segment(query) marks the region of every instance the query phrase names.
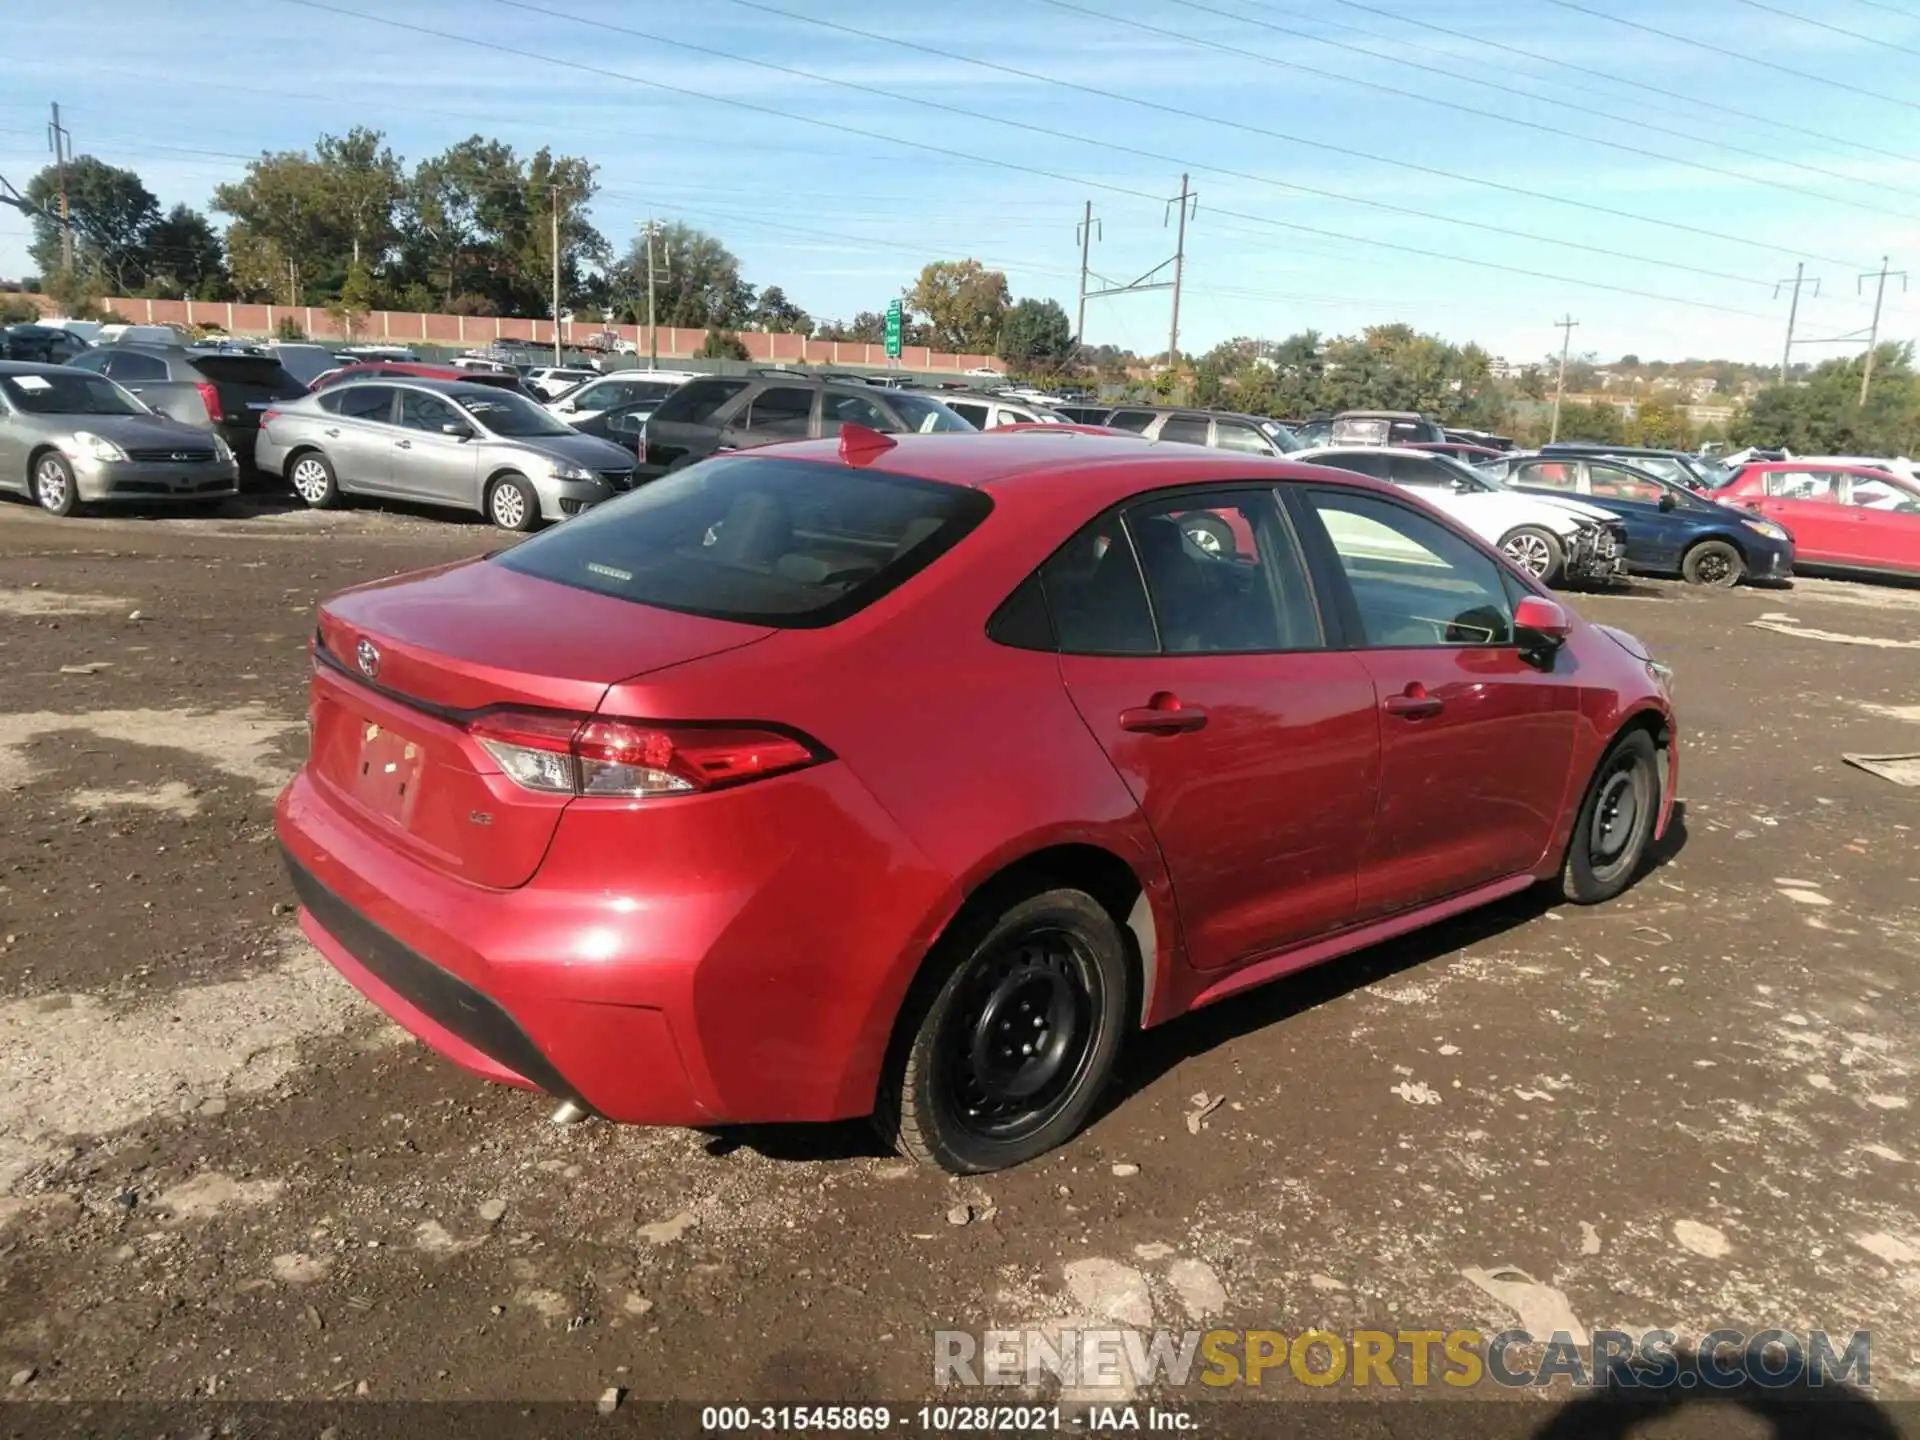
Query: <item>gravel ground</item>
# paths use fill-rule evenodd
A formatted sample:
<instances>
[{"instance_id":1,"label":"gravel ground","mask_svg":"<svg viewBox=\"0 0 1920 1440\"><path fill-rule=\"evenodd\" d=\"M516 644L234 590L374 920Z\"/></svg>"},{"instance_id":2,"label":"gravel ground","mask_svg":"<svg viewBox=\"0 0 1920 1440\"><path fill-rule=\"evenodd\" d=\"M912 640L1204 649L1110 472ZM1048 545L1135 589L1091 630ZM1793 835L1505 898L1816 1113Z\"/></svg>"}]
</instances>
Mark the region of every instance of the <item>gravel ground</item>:
<instances>
[{"instance_id":1,"label":"gravel ground","mask_svg":"<svg viewBox=\"0 0 1920 1440\"><path fill-rule=\"evenodd\" d=\"M496 547L481 525L378 509L317 516L252 501L212 516L60 521L0 504L0 1370L12 1399L576 1402L779 1398L902 1401L931 1394L932 1331L1083 1323L1496 1330L1555 1314L1586 1328L1872 1330L1873 1394L1882 1405L1920 1394L1920 1198L1917 791L1843 765L1841 753L1920 751L1920 591L1807 580L1788 591L1695 592L1660 583L1574 603L1643 637L1678 670L1684 814L1657 867L1616 904L1572 911L1530 896L1302 975L1144 1037L1098 1123L1066 1149L1016 1173L955 1182L877 1152L863 1125L700 1133L551 1125L540 1098L482 1084L432 1057L364 1004L300 939L271 839L271 798L304 746L304 641L317 600L343 585ZM1420 1433L1485 1434L1584 1410L1424 1405ZM1338 1433L1388 1434L1387 1409L1314 1406ZM1896 1406L1855 1412L1870 1434L1912 1422ZM1267 1412L1238 1406L1212 1429L1268 1426Z\"/></svg>"}]
</instances>

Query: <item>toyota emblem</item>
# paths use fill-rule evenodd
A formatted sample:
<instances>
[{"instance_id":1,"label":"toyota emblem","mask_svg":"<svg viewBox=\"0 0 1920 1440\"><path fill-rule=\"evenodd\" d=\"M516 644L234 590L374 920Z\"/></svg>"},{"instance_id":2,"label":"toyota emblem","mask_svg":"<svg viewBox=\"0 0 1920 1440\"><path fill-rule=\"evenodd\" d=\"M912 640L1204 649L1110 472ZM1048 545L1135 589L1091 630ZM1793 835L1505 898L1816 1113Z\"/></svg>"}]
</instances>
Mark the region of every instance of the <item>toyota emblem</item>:
<instances>
[{"instance_id":1,"label":"toyota emblem","mask_svg":"<svg viewBox=\"0 0 1920 1440\"><path fill-rule=\"evenodd\" d=\"M358 643L356 651L358 667L363 675L369 679L377 678L381 661L380 652L370 640L363 638Z\"/></svg>"},{"instance_id":2,"label":"toyota emblem","mask_svg":"<svg viewBox=\"0 0 1920 1440\"><path fill-rule=\"evenodd\" d=\"M171 454L171 460L175 462L183 462L188 461L193 458L190 453L184 452L175 452Z\"/></svg>"}]
</instances>

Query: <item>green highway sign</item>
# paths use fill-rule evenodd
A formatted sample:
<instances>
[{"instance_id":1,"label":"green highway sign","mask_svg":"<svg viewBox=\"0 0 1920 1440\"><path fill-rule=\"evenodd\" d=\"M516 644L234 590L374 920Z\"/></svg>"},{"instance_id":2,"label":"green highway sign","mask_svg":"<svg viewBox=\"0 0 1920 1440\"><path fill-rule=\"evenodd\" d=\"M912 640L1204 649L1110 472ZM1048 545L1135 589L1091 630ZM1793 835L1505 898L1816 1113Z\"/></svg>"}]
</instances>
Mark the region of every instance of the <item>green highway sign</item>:
<instances>
[{"instance_id":1,"label":"green highway sign","mask_svg":"<svg viewBox=\"0 0 1920 1440\"><path fill-rule=\"evenodd\" d=\"M890 302L886 312L885 331L885 353L889 359L898 359L902 353L903 323L903 302L896 298Z\"/></svg>"}]
</instances>

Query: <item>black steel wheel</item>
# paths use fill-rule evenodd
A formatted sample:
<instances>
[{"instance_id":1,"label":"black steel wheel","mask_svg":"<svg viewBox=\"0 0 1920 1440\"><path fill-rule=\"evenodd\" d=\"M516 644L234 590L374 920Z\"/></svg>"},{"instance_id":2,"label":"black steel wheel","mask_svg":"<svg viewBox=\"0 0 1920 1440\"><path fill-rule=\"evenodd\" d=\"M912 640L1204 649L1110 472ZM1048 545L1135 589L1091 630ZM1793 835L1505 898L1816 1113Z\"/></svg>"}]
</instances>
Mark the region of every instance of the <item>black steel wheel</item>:
<instances>
[{"instance_id":1,"label":"black steel wheel","mask_svg":"<svg viewBox=\"0 0 1920 1440\"><path fill-rule=\"evenodd\" d=\"M1635 729L1617 740L1598 766L1576 819L1561 880L1562 894L1574 903L1593 904L1614 898L1631 884L1643 863L1662 801L1654 742L1645 730Z\"/></svg>"},{"instance_id":2,"label":"black steel wheel","mask_svg":"<svg viewBox=\"0 0 1920 1440\"><path fill-rule=\"evenodd\" d=\"M1081 1127L1109 1078L1125 1025L1130 980L1122 934L1112 916L1083 891L1060 889L1026 897L997 914L962 924L937 950L903 1018L877 1116L882 1132L899 1148L934 1167L954 1173L977 1173L1020 1164L1063 1142Z\"/></svg>"}]
</instances>

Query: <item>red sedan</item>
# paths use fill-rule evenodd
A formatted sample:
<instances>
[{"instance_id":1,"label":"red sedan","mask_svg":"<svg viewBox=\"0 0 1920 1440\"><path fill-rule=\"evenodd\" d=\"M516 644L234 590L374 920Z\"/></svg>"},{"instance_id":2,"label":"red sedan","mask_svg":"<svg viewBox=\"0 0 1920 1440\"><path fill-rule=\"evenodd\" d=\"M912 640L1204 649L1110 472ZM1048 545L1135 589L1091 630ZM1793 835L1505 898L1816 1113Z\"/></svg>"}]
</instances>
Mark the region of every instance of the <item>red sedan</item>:
<instances>
[{"instance_id":1,"label":"red sedan","mask_svg":"<svg viewBox=\"0 0 1920 1440\"><path fill-rule=\"evenodd\" d=\"M1714 500L1752 510L1784 526L1794 537L1796 567L1920 577L1920 487L1907 479L1864 466L1844 466L1805 461L1752 463L1742 468L1731 482L1714 493Z\"/></svg>"},{"instance_id":2,"label":"red sedan","mask_svg":"<svg viewBox=\"0 0 1920 1440\"><path fill-rule=\"evenodd\" d=\"M849 425L839 437L711 458L498 554L352 589L323 605L312 647L310 758L278 802L278 828L309 937L344 975L411 1032L480 1076L550 1092L615 1121L692 1126L873 1116L893 1144L951 1172L985 1171L1024 1161L1071 1137L1092 1111L1127 1033L1545 881L1576 902L1606 901L1630 884L1671 810L1678 754L1665 670L1627 633L1582 622L1466 530L1402 491L1347 473L1195 447L1086 436L883 436ZM1256 543L1232 558L1206 554L1182 535L1192 513L1236 513Z\"/></svg>"}]
</instances>

